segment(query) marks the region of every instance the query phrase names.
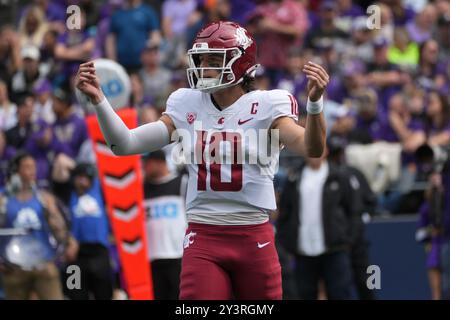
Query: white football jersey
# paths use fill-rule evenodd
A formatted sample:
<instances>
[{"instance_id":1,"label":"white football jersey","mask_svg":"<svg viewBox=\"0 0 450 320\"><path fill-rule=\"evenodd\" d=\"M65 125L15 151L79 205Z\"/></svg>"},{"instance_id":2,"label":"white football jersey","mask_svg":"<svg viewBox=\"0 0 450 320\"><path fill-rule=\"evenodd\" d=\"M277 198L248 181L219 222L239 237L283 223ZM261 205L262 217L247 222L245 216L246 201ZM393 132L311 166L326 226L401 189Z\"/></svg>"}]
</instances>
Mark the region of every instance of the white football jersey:
<instances>
[{"instance_id":1,"label":"white football jersey","mask_svg":"<svg viewBox=\"0 0 450 320\"><path fill-rule=\"evenodd\" d=\"M221 111L213 104L210 94L191 89L179 89L171 94L167 101L166 115L170 116L181 138L182 154L189 171L188 189L186 199L186 214L254 212L267 212L276 208L273 180L278 165L279 151L279 144L276 131L269 131L274 119L286 116L296 120L298 112L297 102L289 92L284 90L252 91L242 96L232 105ZM172 156L176 158L181 148L175 148Z\"/></svg>"}]
</instances>

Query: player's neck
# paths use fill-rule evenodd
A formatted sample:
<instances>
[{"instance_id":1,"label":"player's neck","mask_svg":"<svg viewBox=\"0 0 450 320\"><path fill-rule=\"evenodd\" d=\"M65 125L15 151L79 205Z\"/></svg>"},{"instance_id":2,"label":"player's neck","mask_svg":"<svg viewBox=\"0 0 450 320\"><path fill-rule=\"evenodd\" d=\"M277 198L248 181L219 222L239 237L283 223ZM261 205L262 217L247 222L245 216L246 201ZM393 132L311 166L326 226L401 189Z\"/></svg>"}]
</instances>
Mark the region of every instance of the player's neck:
<instances>
[{"instance_id":1,"label":"player's neck","mask_svg":"<svg viewBox=\"0 0 450 320\"><path fill-rule=\"evenodd\" d=\"M212 100L216 107L220 109L221 110L223 110L230 106L235 102L243 95L246 94L240 85L236 85L231 87L223 89L213 93L211 96Z\"/></svg>"}]
</instances>

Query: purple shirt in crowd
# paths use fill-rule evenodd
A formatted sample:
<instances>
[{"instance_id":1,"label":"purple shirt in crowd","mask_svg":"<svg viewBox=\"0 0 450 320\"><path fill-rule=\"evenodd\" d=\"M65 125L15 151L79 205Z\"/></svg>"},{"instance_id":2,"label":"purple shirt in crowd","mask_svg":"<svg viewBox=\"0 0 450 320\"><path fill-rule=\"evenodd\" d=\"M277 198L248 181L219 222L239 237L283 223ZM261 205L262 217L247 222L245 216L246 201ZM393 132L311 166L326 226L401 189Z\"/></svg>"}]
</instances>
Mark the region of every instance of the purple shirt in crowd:
<instances>
[{"instance_id":1,"label":"purple shirt in crowd","mask_svg":"<svg viewBox=\"0 0 450 320\"><path fill-rule=\"evenodd\" d=\"M83 43L90 38L95 38L96 28L92 27L85 30L78 31L74 30L68 31L59 36L58 41L57 39L58 44L62 44L68 48L76 46ZM67 59L64 63L63 71L65 75L70 76L76 73L79 67L80 63L86 62L83 60L75 60L67 61Z\"/></svg>"},{"instance_id":2,"label":"purple shirt in crowd","mask_svg":"<svg viewBox=\"0 0 450 320\"><path fill-rule=\"evenodd\" d=\"M70 157L75 158L77 157L80 148L83 142L88 138L88 134L86 125L84 120L76 114L72 113L68 118L64 119L57 119L53 125L53 134L52 148L56 155L60 153L63 153Z\"/></svg>"}]
</instances>

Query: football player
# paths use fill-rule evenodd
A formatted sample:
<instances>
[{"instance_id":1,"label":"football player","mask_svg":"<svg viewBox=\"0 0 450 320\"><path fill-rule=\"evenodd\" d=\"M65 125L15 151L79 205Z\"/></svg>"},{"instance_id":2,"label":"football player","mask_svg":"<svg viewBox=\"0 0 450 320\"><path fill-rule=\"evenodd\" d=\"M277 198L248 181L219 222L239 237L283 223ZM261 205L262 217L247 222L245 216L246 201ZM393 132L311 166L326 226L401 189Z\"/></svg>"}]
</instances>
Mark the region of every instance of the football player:
<instances>
[{"instance_id":1,"label":"football player","mask_svg":"<svg viewBox=\"0 0 450 320\"><path fill-rule=\"evenodd\" d=\"M252 88L256 67L256 43L248 31L235 23L222 21L209 24L198 33L192 47L188 52L189 66L186 73L191 87L177 90L170 95L167 101L166 110L158 121L129 130L114 111L102 92L93 62L81 63L75 84L89 99L94 106L104 136L113 153L117 155L141 154L159 149L170 143L177 135L182 137L183 152L189 173L186 209L189 224L185 236L179 299L282 299L281 270L274 242L273 230L269 222L269 212L276 208L273 184L274 163L278 160L278 148L269 154L269 163L261 157L265 137L271 146L279 143L299 154L310 157L320 157L324 149L326 130L323 112L323 93L329 81L328 73L319 65L310 62L305 65L303 70L308 78L307 119L305 129L297 123L298 109L296 99L286 90L259 91Z\"/></svg>"}]
</instances>

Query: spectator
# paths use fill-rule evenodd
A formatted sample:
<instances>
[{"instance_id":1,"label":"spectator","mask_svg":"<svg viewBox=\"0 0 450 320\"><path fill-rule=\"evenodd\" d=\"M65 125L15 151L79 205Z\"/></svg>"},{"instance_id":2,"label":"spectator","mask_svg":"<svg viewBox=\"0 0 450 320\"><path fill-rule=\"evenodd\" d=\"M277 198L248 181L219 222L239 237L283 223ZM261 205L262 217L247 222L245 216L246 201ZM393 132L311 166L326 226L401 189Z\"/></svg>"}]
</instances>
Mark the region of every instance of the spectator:
<instances>
[{"instance_id":1,"label":"spectator","mask_svg":"<svg viewBox=\"0 0 450 320\"><path fill-rule=\"evenodd\" d=\"M53 109L56 116L56 120L52 126L53 130L54 138L52 142L52 149L56 154L63 153L71 158L76 158L83 143L88 137L87 128L84 119L79 116L75 111L72 105L72 100L67 87L57 87L52 91Z\"/></svg>"},{"instance_id":2,"label":"spectator","mask_svg":"<svg viewBox=\"0 0 450 320\"><path fill-rule=\"evenodd\" d=\"M380 10L380 28L373 31L375 32L374 39L385 39L389 45L393 40L394 31L395 27L394 23L393 14L390 7L386 4L380 2L375 4Z\"/></svg>"},{"instance_id":3,"label":"spectator","mask_svg":"<svg viewBox=\"0 0 450 320\"><path fill-rule=\"evenodd\" d=\"M336 24L339 28L347 33L351 31L353 21L359 17L365 17L365 13L359 5L354 3L354 1L350 0L336 0L337 5L338 17L336 20Z\"/></svg>"},{"instance_id":4,"label":"spectator","mask_svg":"<svg viewBox=\"0 0 450 320\"><path fill-rule=\"evenodd\" d=\"M167 90L170 83L171 77L170 71L165 68L161 66L159 51L159 47L155 45L149 44L142 50L141 57L142 67L140 71L139 70L139 75L142 81L144 93L145 96L150 96L156 100L160 100Z\"/></svg>"},{"instance_id":5,"label":"spectator","mask_svg":"<svg viewBox=\"0 0 450 320\"><path fill-rule=\"evenodd\" d=\"M15 74L20 68L22 63L21 58L20 50L21 48L19 38L16 31L9 25L5 25L0 28L0 78L8 82L9 82L13 74Z\"/></svg>"},{"instance_id":6,"label":"spectator","mask_svg":"<svg viewBox=\"0 0 450 320\"><path fill-rule=\"evenodd\" d=\"M418 13L414 20L407 23L406 28L408 32L410 39L417 44L421 44L430 39L434 30L437 20L437 12L435 6L432 4L428 4L422 11Z\"/></svg>"},{"instance_id":7,"label":"spectator","mask_svg":"<svg viewBox=\"0 0 450 320\"><path fill-rule=\"evenodd\" d=\"M70 29L65 32L58 38L56 47L55 48L55 58L64 61L63 72L63 77L68 78L75 74L80 63L86 62L91 59L95 48L95 27L86 28L86 13L80 10L81 14L80 18L81 22L80 29Z\"/></svg>"},{"instance_id":8,"label":"spectator","mask_svg":"<svg viewBox=\"0 0 450 320\"><path fill-rule=\"evenodd\" d=\"M419 61L419 49L418 45L414 42L410 41L409 36L407 32L404 28L397 27L394 32L394 41L393 45L389 47L388 52L388 61L393 64L397 65L404 70L411 71L415 70Z\"/></svg>"},{"instance_id":9,"label":"spectator","mask_svg":"<svg viewBox=\"0 0 450 320\"><path fill-rule=\"evenodd\" d=\"M28 93L24 93L16 97L17 111L17 124L13 127L5 132L7 144L17 149L23 149L28 138L31 134L32 129L32 125L33 103L34 103L32 95Z\"/></svg>"},{"instance_id":10,"label":"spectator","mask_svg":"<svg viewBox=\"0 0 450 320\"><path fill-rule=\"evenodd\" d=\"M33 92L35 99L33 114L33 119L38 120L36 119L41 119L49 124L53 124L55 120L55 114L53 110L52 103L51 95L52 91L52 87L50 83L46 78L42 78L36 84L34 88L33 87Z\"/></svg>"},{"instance_id":11,"label":"spectator","mask_svg":"<svg viewBox=\"0 0 450 320\"><path fill-rule=\"evenodd\" d=\"M303 66L312 58L311 51L307 50L302 50L297 47L293 47L289 50L287 64L284 70L280 74L280 76L277 80L275 87L277 88L286 90L293 94L299 102L304 101L306 97L303 96L306 88L307 82L306 75L302 71Z\"/></svg>"},{"instance_id":12,"label":"spectator","mask_svg":"<svg viewBox=\"0 0 450 320\"><path fill-rule=\"evenodd\" d=\"M440 45L441 50L440 51L440 59L441 61L445 61L450 55L450 11L449 13L443 14L438 18L438 26L437 33L435 38L438 42Z\"/></svg>"},{"instance_id":13,"label":"spectator","mask_svg":"<svg viewBox=\"0 0 450 320\"><path fill-rule=\"evenodd\" d=\"M40 67L44 74L46 74L49 79L53 80L61 71L61 62L56 59L55 55L55 51L59 34L54 30L48 30L44 36L43 43L40 49Z\"/></svg>"},{"instance_id":14,"label":"spectator","mask_svg":"<svg viewBox=\"0 0 450 320\"><path fill-rule=\"evenodd\" d=\"M316 28L310 29L305 40L304 47L309 48L316 50L322 47L324 41L328 43L332 40L332 46L335 47L338 52L343 52L344 50L346 40L349 38L349 35L342 30L337 27L335 23L337 18L337 4L333 1L326 0L321 4L320 9L319 15L320 19L319 26Z\"/></svg>"},{"instance_id":15,"label":"spectator","mask_svg":"<svg viewBox=\"0 0 450 320\"><path fill-rule=\"evenodd\" d=\"M440 63L438 59L440 50L439 45L435 40L431 39L424 42L420 48L420 58L417 73L415 76L417 81L423 89L430 90L443 88L445 84L445 63Z\"/></svg>"},{"instance_id":16,"label":"spectator","mask_svg":"<svg viewBox=\"0 0 450 320\"><path fill-rule=\"evenodd\" d=\"M167 165L164 151L160 150L151 153L146 156L144 162L144 171L145 175L144 190L146 214L147 220L147 235L149 254L151 265L154 294L156 300L177 300L179 295L179 289L184 236L187 225L184 201L186 189L187 177L171 173Z\"/></svg>"},{"instance_id":17,"label":"spectator","mask_svg":"<svg viewBox=\"0 0 450 320\"><path fill-rule=\"evenodd\" d=\"M21 46L30 46L41 47L43 40L43 38L49 27L43 11L37 6L29 6L22 17L19 22L19 27L18 31Z\"/></svg>"},{"instance_id":18,"label":"spectator","mask_svg":"<svg viewBox=\"0 0 450 320\"><path fill-rule=\"evenodd\" d=\"M306 10L301 2L293 0L282 0L280 1L273 1L257 6L254 13L249 18L249 24L254 25L255 30L254 34L259 42L258 54L260 63L265 67L272 84L276 81L280 69L286 68L288 58L287 53L292 46L300 46L308 28L308 22ZM278 49L283 47L283 51Z\"/></svg>"},{"instance_id":19,"label":"spectator","mask_svg":"<svg viewBox=\"0 0 450 320\"><path fill-rule=\"evenodd\" d=\"M366 84L372 86L376 91L379 98L381 108L380 111L387 114L388 108L388 101L393 95L401 90L401 85L405 83L407 76L399 71L397 66L389 62L388 57L388 41L382 38L378 38L373 41L374 53L374 60L367 65Z\"/></svg>"},{"instance_id":20,"label":"spectator","mask_svg":"<svg viewBox=\"0 0 450 320\"><path fill-rule=\"evenodd\" d=\"M83 163L78 163L72 173L72 181L74 189L72 193L69 205L71 217L71 230L73 235L79 244L79 250L74 263L80 267L81 273L81 290L66 290L66 295L73 300L88 300L92 296L96 300L111 300L113 292L113 276L109 253L109 224L101 191L100 182L96 176L95 169L91 164Z\"/></svg>"},{"instance_id":21,"label":"spectator","mask_svg":"<svg viewBox=\"0 0 450 320\"><path fill-rule=\"evenodd\" d=\"M374 214L377 206L377 199L368 182L363 173L356 168L346 164L345 154L346 140L336 136L330 136L327 143L329 150L329 154L328 158L330 162L342 168L349 173L350 184L352 188L352 196L358 203L358 215L355 219L355 227L352 246L351 247L351 257L352 271L354 282L359 299L364 300L372 300L375 298L374 293L367 285L367 269L370 265L369 258L369 244L366 238L365 231L365 224L370 220L370 216Z\"/></svg>"},{"instance_id":22,"label":"spectator","mask_svg":"<svg viewBox=\"0 0 450 320\"><path fill-rule=\"evenodd\" d=\"M324 279L327 299L351 299L352 273L350 251L356 218L358 213L355 200L352 196L352 188L349 181L349 176L337 166L327 160L326 153L320 158L307 158L306 163L290 174L282 192L280 202L280 215L277 221L277 236L282 246L296 257L296 263L295 270L300 299L314 300L318 299L318 288L319 280Z\"/></svg>"},{"instance_id":23,"label":"spectator","mask_svg":"<svg viewBox=\"0 0 450 320\"><path fill-rule=\"evenodd\" d=\"M426 258L426 265L428 276L429 287L430 287L432 300L440 300L442 295L442 287L441 283L442 281L441 268L440 253L442 245L442 237L438 233L440 215L443 214L439 211L435 211L438 207L434 204L437 200L439 204L442 196L442 191L435 188L431 191L431 187L427 194L432 199L426 199L419 211L419 215L418 228L416 232L416 240L424 244L427 257ZM434 210L430 213L430 203L433 203L432 207Z\"/></svg>"},{"instance_id":24,"label":"spectator","mask_svg":"<svg viewBox=\"0 0 450 320\"><path fill-rule=\"evenodd\" d=\"M33 87L40 78L45 76L40 68L39 59L40 61L40 53L38 48L34 46L24 46L21 51L21 57L23 60L23 64L22 68L17 71L13 76L11 86L12 94L25 91L32 92Z\"/></svg>"},{"instance_id":25,"label":"spectator","mask_svg":"<svg viewBox=\"0 0 450 320\"><path fill-rule=\"evenodd\" d=\"M352 25L351 32L351 42L349 47L347 51L342 54L347 59L351 60L353 59L362 61L367 63L373 60L373 48L372 43L374 32L367 27L367 17L359 17L354 20Z\"/></svg>"},{"instance_id":26,"label":"spectator","mask_svg":"<svg viewBox=\"0 0 450 320\"><path fill-rule=\"evenodd\" d=\"M12 159L16 153L16 150L12 147L6 144L6 138L4 132L0 130L0 192L3 192L6 184L6 180L8 175L8 167Z\"/></svg>"},{"instance_id":27,"label":"spectator","mask_svg":"<svg viewBox=\"0 0 450 320\"><path fill-rule=\"evenodd\" d=\"M186 50L187 45L185 36L189 18L195 10L197 6L197 0L168 0L163 3L162 8L162 29L164 37L165 64L173 68L179 67L182 63Z\"/></svg>"},{"instance_id":28,"label":"spectator","mask_svg":"<svg viewBox=\"0 0 450 320\"><path fill-rule=\"evenodd\" d=\"M383 2L390 6L393 15L394 21L396 27L399 26L403 27L409 22L413 20L415 16L415 13L413 9L404 5L402 0L384 0Z\"/></svg>"},{"instance_id":29,"label":"spectator","mask_svg":"<svg viewBox=\"0 0 450 320\"><path fill-rule=\"evenodd\" d=\"M122 65L130 72L138 70L141 66L139 57L147 41L153 44L160 44L160 39L159 22L156 14L152 8L142 3L142 0L127 0L126 7L115 12L111 19L110 32L107 39L107 57L117 61Z\"/></svg>"},{"instance_id":30,"label":"spectator","mask_svg":"<svg viewBox=\"0 0 450 320\"><path fill-rule=\"evenodd\" d=\"M436 146L440 146L444 147L450 145L450 104L447 98L435 91L431 91L428 95L428 100L426 112L427 116L428 123L427 138L428 136L427 143L432 147Z\"/></svg>"},{"instance_id":31,"label":"spectator","mask_svg":"<svg viewBox=\"0 0 450 320\"><path fill-rule=\"evenodd\" d=\"M65 24L66 16L66 12L65 7L70 5L70 0L66 2L65 0L61 1L43 0L33 0L33 3L25 7L23 11L20 16L22 17L31 7L36 7L40 9L43 13L48 23L50 29L52 29L60 33L64 32L66 26Z\"/></svg>"},{"instance_id":32,"label":"spectator","mask_svg":"<svg viewBox=\"0 0 450 320\"><path fill-rule=\"evenodd\" d=\"M7 84L0 79L0 130L5 131L10 129L17 124L17 108L15 104L11 102L8 95Z\"/></svg>"},{"instance_id":33,"label":"spectator","mask_svg":"<svg viewBox=\"0 0 450 320\"><path fill-rule=\"evenodd\" d=\"M78 245L76 241L70 234L63 217L57 206L53 195L35 187L36 167L34 160L30 154L20 153L12 160L11 175L6 193L1 196L0 226L8 228L25 228L30 230L30 237L42 248L49 252L47 256L44 251L33 252L34 255L41 255L41 257L34 256L27 259L41 260L39 265L31 266L30 270L14 266L2 265L2 277L5 294L7 299L16 300L26 300L31 298L31 293L34 291L39 299L63 299L61 284L58 270L54 262L54 248L49 238L53 236L59 244L63 245L66 261L72 261L78 249ZM18 243L24 244L24 241Z\"/></svg>"}]
</instances>

